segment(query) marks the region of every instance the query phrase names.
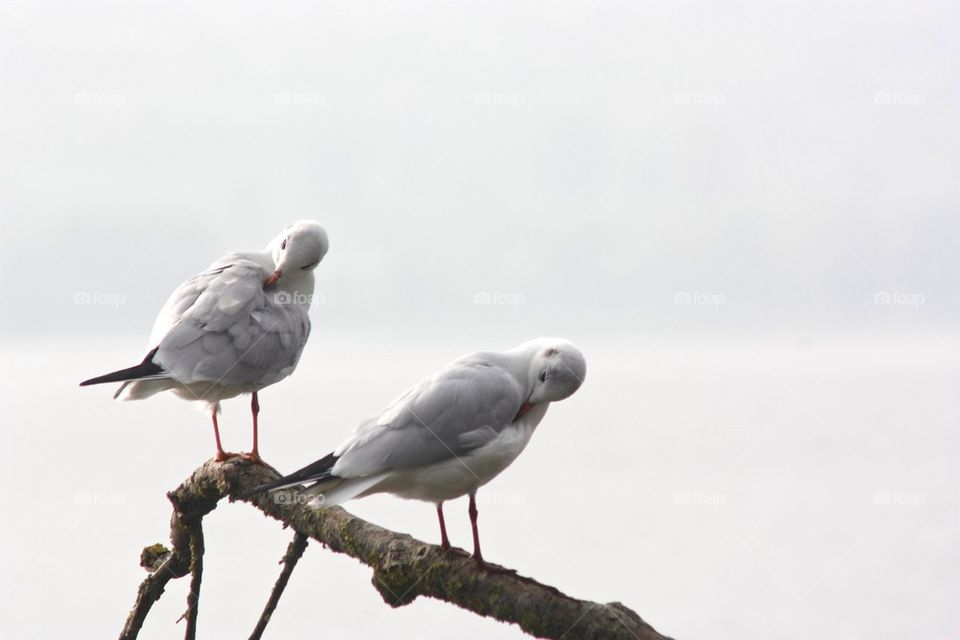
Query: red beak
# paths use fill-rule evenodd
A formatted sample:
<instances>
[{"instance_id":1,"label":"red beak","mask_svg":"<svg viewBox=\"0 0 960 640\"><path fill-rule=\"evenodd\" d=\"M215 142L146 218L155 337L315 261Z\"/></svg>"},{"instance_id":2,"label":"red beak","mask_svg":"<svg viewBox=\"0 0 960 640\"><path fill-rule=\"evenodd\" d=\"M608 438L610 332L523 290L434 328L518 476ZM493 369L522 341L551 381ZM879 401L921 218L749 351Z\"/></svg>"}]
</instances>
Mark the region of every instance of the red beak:
<instances>
[{"instance_id":1,"label":"red beak","mask_svg":"<svg viewBox=\"0 0 960 640\"><path fill-rule=\"evenodd\" d=\"M273 285L281 278L282 274L281 270L277 270L272 274L271 274L265 282L263 287L268 287Z\"/></svg>"},{"instance_id":2,"label":"red beak","mask_svg":"<svg viewBox=\"0 0 960 640\"><path fill-rule=\"evenodd\" d=\"M518 420L534 406L533 404L528 401L525 401L520 408L517 414L514 419L514 423L517 419Z\"/></svg>"}]
</instances>

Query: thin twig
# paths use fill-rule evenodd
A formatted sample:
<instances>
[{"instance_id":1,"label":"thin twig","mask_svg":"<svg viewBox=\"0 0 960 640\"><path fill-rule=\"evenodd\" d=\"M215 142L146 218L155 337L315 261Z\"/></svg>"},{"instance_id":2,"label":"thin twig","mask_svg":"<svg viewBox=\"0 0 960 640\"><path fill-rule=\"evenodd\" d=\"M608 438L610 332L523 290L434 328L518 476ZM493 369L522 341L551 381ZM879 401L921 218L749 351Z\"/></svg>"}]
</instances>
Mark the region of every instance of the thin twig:
<instances>
[{"instance_id":1,"label":"thin twig","mask_svg":"<svg viewBox=\"0 0 960 640\"><path fill-rule=\"evenodd\" d=\"M269 599L249 640L260 640L295 567L306 548L308 543L308 538L298 531L289 545L285 554L281 561L284 566L275 584Z\"/></svg>"},{"instance_id":2,"label":"thin twig","mask_svg":"<svg viewBox=\"0 0 960 640\"><path fill-rule=\"evenodd\" d=\"M473 560L364 521L339 507L317 510L293 491L248 497L253 489L280 476L275 470L237 458L224 463L209 461L196 470L179 487L167 495L175 507L170 529L174 549L155 573L143 582L121 638L127 640L135 638L152 603L159 598L168 579L188 574L194 554L191 550L191 529L225 497L245 500L302 536L315 539L334 552L347 554L373 569L372 584L391 607L405 606L420 596L442 600L484 616L519 625L528 634L546 638L575 638L603 640L667 640L632 610L617 602L604 604L573 598L553 588L491 564L481 568ZM282 591L282 576L274 590Z\"/></svg>"},{"instance_id":3,"label":"thin twig","mask_svg":"<svg viewBox=\"0 0 960 640\"><path fill-rule=\"evenodd\" d=\"M183 497L177 490L166 494L174 508L170 523L170 536L173 548L169 550L159 544L151 545L143 550L141 557L141 566L152 573L140 585L134 605L119 636L119 640L136 640L149 611L163 593L166 585L170 580L186 576L196 566L195 559L202 564L203 541L200 526L203 517L215 508L220 498L216 493L204 494L206 500L197 495ZM197 541L196 531L200 531L198 554L192 553Z\"/></svg>"},{"instance_id":4,"label":"thin twig","mask_svg":"<svg viewBox=\"0 0 960 640\"><path fill-rule=\"evenodd\" d=\"M135 603L127 619L119 637L120 640L135 640L152 606L162 595L166 585L171 579L182 577L186 573L183 569L182 559L174 553L170 553L156 571L147 576L139 587Z\"/></svg>"},{"instance_id":5,"label":"thin twig","mask_svg":"<svg viewBox=\"0 0 960 640\"><path fill-rule=\"evenodd\" d=\"M190 565L191 575L190 591L187 598L188 608L185 614L187 621L185 640L195 640L196 634L200 592L203 568L204 541L202 527L202 520L198 520L190 527L190 541L191 561Z\"/></svg>"}]
</instances>

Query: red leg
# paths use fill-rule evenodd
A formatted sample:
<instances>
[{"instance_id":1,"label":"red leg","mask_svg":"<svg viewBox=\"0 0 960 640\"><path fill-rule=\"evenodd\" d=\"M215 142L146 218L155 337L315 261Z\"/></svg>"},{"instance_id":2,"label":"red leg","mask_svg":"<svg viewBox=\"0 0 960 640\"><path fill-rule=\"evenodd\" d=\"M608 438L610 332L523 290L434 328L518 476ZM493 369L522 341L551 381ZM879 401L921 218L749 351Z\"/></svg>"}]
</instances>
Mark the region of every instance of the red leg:
<instances>
[{"instance_id":1,"label":"red leg","mask_svg":"<svg viewBox=\"0 0 960 640\"><path fill-rule=\"evenodd\" d=\"M474 546L473 557L479 567L492 572L512 575L516 575L516 571L502 567L498 565L492 565L488 563L483 559L480 548L478 529L478 512L474 493L469 494L469 507L468 511L470 518L472 527ZM520 579L529 580L525 578Z\"/></svg>"},{"instance_id":2,"label":"red leg","mask_svg":"<svg viewBox=\"0 0 960 640\"><path fill-rule=\"evenodd\" d=\"M437 513L439 520L441 535L441 547L445 550L450 550L451 546L447 534L442 508L443 503L441 502L436 505Z\"/></svg>"},{"instance_id":3,"label":"red leg","mask_svg":"<svg viewBox=\"0 0 960 640\"><path fill-rule=\"evenodd\" d=\"M473 536L474 548L473 556L477 563L482 566L485 565L481 552L479 539L477 519L478 521L478 512L474 493L469 493L469 504L468 511L471 522Z\"/></svg>"},{"instance_id":4,"label":"red leg","mask_svg":"<svg viewBox=\"0 0 960 640\"><path fill-rule=\"evenodd\" d=\"M251 452L247 454L243 454L243 457L257 463L262 463L258 449L258 416L260 409L257 392L252 393L251 408L253 424L253 447Z\"/></svg>"},{"instance_id":5,"label":"red leg","mask_svg":"<svg viewBox=\"0 0 960 640\"><path fill-rule=\"evenodd\" d=\"M212 411L212 418L217 452L215 458L216 461L221 462L237 456L239 454L225 452L222 447L219 432L216 407Z\"/></svg>"}]
</instances>

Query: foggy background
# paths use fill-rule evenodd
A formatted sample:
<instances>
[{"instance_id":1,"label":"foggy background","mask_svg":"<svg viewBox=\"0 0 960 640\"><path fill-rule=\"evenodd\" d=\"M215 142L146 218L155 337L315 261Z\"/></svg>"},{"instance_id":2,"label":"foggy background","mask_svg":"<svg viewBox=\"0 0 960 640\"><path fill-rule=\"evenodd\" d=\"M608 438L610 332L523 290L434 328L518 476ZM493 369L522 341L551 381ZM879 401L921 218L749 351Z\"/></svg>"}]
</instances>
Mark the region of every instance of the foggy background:
<instances>
[{"instance_id":1,"label":"foggy background","mask_svg":"<svg viewBox=\"0 0 960 640\"><path fill-rule=\"evenodd\" d=\"M552 408L519 461L481 491L480 514L485 556L580 598L626 603L661 632L677 638L954 638L960 628L958 565L958 257L957 11L943 3L803 3L492 3L3 3L0 7L0 270L4 423L0 611L15 638L108 637L118 633L144 573L136 564L141 547L167 538L170 507L164 495L214 452L209 419L170 395L135 403L112 403L109 388L77 389L79 380L139 362L154 318L173 287L228 251L262 247L289 222L313 217L330 232L331 250L318 269L312 335L295 375L261 394L261 451L268 462L288 472L329 452L358 423L424 376L466 351L506 348L540 335L573 339L588 357L588 379L579 393ZM370 569L311 544L269 626L265 637L520 637L518 629L430 600L390 610L369 584ZM248 507L223 503L205 522L207 552L199 621L202 637L247 637L269 593L290 534ZM364 518L434 543L439 538L432 505L374 496L346 507ZM178 580L154 608L140 637L169 638L185 605L187 580ZM227 400L221 422L226 449L250 447L248 402ZM453 544L470 547L466 502L445 508Z\"/></svg>"}]
</instances>

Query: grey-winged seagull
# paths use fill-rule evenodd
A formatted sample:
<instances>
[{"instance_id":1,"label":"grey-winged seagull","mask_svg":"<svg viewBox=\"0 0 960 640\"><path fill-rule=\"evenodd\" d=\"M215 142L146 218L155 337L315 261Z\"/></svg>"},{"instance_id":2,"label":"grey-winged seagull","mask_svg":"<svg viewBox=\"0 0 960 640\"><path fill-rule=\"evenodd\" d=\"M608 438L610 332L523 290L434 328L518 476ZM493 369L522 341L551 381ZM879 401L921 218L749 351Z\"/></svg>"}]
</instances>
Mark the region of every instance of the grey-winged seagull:
<instances>
[{"instance_id":1,"label":"grey-winged seagull","mask_svg":"<svg viewBox=\"0 0 960 640\"><path fill-rule=\"evenodd\" d=\"M328 235L318 222L305 220L290 225L262 250L227 254L213 263L207 270L185 281L171 294L155 322L148 345L148 353L140 364L84 381L81 386L122 381L114 397L134 401L169 389L180 398L205 403L211 412L216 443L216 460L224 460L238 454L226 454L221 445L217 417L221 401L245 393L252 393L253 447L247 458L260 462L258 446L258 391L289 376L296 367L310 332L308 312L314 289L314 270L328 250Z\"/></svg>"},{"instance_id":2,"label":"grey-winged seagull","mask_svg":"<svg viewBox=\"0 0 960 640\"><path fill-rule=\"evenodd\" d=\"M524 449L551 402L566 399L582 385L586 370L585 360L578 348L566 340L542 337L505 352L482 352L463 356L402 394L379 414L363 422L336 451L294 473L257 488L253 493L312 483L305 491L321 507L333 506L354 498L383 492L436 504L443 549L450 549L442 509L444 501L469 494L469 515L473 531L474 557L482 566L475 495L478 489L510 465Z\"/></svg>"}]
</instances>

